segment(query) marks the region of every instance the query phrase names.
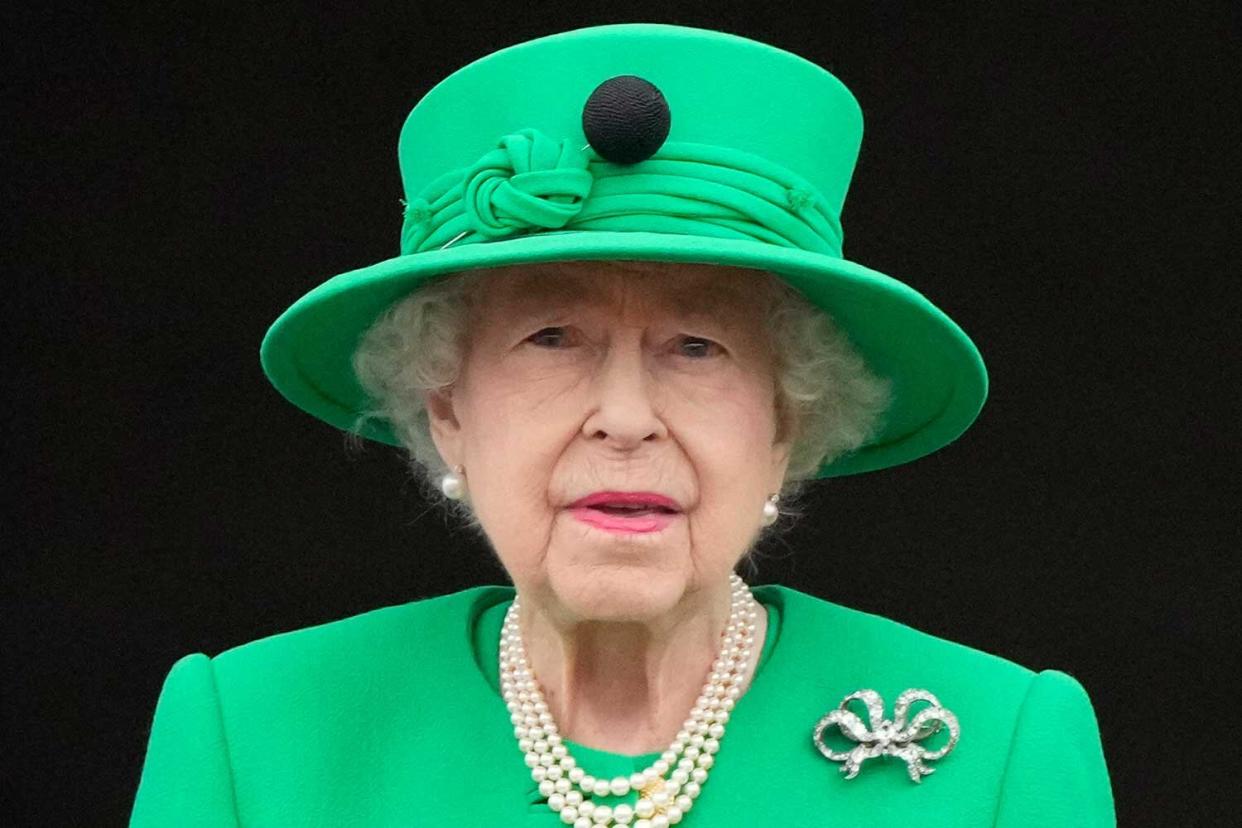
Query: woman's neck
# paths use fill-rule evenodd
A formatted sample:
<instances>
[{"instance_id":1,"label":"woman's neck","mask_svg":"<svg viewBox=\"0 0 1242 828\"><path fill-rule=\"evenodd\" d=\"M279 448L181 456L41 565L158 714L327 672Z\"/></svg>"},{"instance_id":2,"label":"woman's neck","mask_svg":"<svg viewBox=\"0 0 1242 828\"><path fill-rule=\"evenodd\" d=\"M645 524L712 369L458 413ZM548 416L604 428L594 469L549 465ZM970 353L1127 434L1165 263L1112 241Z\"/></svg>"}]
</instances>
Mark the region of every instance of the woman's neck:
<instances>
[{"instance_id":1,"label":"woman's neck","mask_svg":"<svg viewBox=\"0 0 1242 828\"><path fill-rule=\"evenodd\" d=\"M619 623L575 620L553 620L553 615L522 598L522 634L532 668L563 738L594 749L632 755L663 751L675 737L702 690L720 646L720 636L729 619L729 588L727 582L722 590L702 595L664 616L644 622ZM760 604L751 659L744 674L743 691L748 687L766 635L767 615Z\"/></svg>"}]
</instances>

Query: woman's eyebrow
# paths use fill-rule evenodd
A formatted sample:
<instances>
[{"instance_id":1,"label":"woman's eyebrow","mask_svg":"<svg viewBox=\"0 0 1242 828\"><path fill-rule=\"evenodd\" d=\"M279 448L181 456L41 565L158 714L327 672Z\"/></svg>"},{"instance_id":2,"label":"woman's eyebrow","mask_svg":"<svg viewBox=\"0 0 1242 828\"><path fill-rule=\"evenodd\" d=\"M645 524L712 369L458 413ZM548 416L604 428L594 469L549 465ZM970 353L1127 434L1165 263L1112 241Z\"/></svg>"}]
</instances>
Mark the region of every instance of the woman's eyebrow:
<instances>
[{"instance_id":1,"label":"woman's eyebrow","mask_svg":"<svg viewBox=\"0 0 1242 828\"><path fill-rule=\"evenodd\" d=\"M514 286L510 297L512 312L525 316L544 313L579 299L585 299L590 304L590 297L582 294L579 287L558 283L546 279L528 280Z\"/></svg>"},{"instance_id":2,"label":"woman's eyebrow","mask_svg":"<svg viewBox=\"0 0 1242 828\"><path fill-rule=\"evenodd\" d=\"M687 318L708 319L723 323L735 318L739 308L748 307L745 296L732 285L725 287L706 283L690 286L682 286L672 289L670 296L678 313Z\"/></svg>"}]
</instances>

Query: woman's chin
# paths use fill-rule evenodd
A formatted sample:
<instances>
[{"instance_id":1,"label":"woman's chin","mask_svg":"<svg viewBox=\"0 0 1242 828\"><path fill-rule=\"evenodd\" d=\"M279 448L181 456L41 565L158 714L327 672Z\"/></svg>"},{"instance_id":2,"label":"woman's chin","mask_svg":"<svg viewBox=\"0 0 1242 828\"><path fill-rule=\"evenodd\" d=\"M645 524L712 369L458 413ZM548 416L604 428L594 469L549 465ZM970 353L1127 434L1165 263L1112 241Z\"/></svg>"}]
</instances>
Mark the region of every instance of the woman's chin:
<instances>
[{"instance_id":1,"label":"woman's chin","mask_svg":"<svg viewBox=\"0 0 1242 828\"><path fill-rule=\"evenodd\" d=\"M550 585L558 601L571 613L580 618L604 621L642 621L656 617L675 608L685 593L685 580L680 574L631 562L617 565L604 565L580 568L558 575L553 571Z\"/></svg>"}]
</instances>

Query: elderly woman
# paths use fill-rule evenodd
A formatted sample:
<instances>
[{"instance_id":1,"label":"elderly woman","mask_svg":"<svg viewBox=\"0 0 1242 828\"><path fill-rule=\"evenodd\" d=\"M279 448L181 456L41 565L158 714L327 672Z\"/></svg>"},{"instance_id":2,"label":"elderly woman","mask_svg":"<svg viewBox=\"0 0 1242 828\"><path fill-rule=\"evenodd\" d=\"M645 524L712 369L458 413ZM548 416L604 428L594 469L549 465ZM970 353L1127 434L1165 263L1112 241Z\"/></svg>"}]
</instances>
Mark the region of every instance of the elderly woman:
<instances>
[{"instance_id":1,"label":"elderly woman","mask_svg":"<svg viewBox=\"0 0 1242 828\"><path fill-rule=\"evenodd\" d=\"M841 258L838 214L862 129L848 92L829 73L791 54L733 35L674 26L627 24L577 30L511 47L461 69L422 99L402 132L401 159L409 198L401 257L331 279L290 307L264 339L263 366L280 391L302 408L357 435L404 447L428 494L483 536L512 581L402 604L176 661L158 700L132 826L633 825L946 826L1113 825L1113 805L1095 718L1086 691L1063 671L1040 671L779 585L749 587L735 571L812 480L906 463L954 440L979 412L987 384L970 339L911 288ZM723 83L736 73L754 79L754 93ZM748 128L768 105L784 119Z\"/></svg>"}]
</instances>

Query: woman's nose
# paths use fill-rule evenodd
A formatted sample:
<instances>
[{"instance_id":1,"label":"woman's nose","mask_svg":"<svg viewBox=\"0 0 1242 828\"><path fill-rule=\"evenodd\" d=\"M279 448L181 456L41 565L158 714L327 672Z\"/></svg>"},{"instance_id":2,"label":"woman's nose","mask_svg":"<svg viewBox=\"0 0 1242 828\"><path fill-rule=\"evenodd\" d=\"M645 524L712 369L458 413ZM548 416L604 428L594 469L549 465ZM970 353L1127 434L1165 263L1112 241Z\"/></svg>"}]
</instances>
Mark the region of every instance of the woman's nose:
<instances>
[{"instance_id":1,"label":"woman's nose","mask_svg":"<svg viewBox=\"0 0 1242 828\"><path fill-rule=\"evenodd\" d=\"M583 427L583 433L590 439L602 440L616 448L631 449L650 439L657 439L666 435L667 431L653 398L658 391L655 378L651 377L645 362L640 332L629 331L624 337L614 337L592 380L593 407Z\"/></svg>"}]
</instances>

